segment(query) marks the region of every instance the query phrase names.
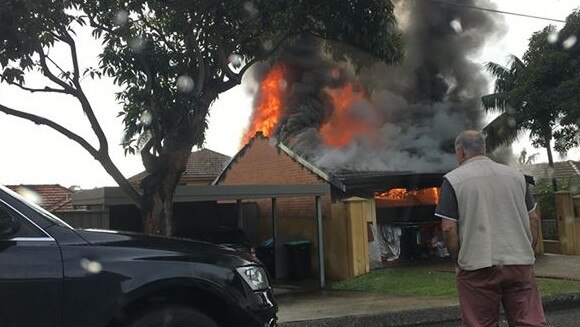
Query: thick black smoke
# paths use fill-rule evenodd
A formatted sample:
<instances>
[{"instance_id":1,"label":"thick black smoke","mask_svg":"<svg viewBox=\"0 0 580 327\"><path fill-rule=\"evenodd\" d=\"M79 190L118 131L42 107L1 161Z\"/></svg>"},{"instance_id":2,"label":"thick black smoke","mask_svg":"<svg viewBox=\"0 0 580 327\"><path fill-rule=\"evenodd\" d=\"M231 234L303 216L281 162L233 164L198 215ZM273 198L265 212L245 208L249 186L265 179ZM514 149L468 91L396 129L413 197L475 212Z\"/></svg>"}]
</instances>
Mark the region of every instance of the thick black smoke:
<instances>
[{"instance_id":1,"label":"thick black smoke","mask_svg":"<svg viewBox=\"0 0 580 327\"><path fill-rule=\"evenodd\" d=\"M373 123L367 133L359 134L348 146L338 149L322 144L318 130L330 118L333 109L328 95L325 90L342 86L345 82L353 78L344 67L339 67L326 58L318 42L310 40L286 52L282 59L287 68L288 90L285 101L286 107L276 133L277 138L317 165L332 170L347 169L351 170L396 171L445 171L456 165L453 153L453 139L461 130L482 128L482 112L480 108L480 98L487 92L488 82L485 77L482 63L475 61L480 49L504 30L502 16L482 11L425 0L396 0L396 15L405 40L405 59L402 64L391 66L380 64L364 70L356 76L356 80L371 91L367 101L361 101L350 107L351 114L366 117ZM463 5L494 7L488 0L447 0Z\"/></svg>"}]
</instances>

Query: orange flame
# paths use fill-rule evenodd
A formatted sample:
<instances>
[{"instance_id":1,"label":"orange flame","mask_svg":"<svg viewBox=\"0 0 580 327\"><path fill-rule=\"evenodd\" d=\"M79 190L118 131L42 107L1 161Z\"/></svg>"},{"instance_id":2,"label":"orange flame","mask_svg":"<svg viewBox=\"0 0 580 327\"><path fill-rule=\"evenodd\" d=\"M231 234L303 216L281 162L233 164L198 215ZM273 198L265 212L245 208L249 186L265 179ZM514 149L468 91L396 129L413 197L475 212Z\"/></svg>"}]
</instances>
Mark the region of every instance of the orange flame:
<instances>
[{"instance_id":1,"label":"orange flame","mask_svg":"<svg viewBox=\"0 0 580 327\"><path fill-rule=\"evenodd\" d=\"M254 111L255 113L242 141L242 146L246 144L257 132L261 132L266 136L270 136L274 131L282 113L283 83L285 83L284 76L284 69L283 65L276 65L271 69L263 80L260 85L260 98L257 106Z\"/></svg>"},{"instance_id":2,"label":"orange flame","mask_svg":"<svg viewBox=\"0 0 580 327\"><path fill-rule=\"evenodd\" d=\"M356 136L370 129L369 122L355 116L349 109L356 101L364 100L364 93L359 86L353 83L349 83L341 88L327 90L332 102L334 109L329 121L319 130L322 137L322 141L327 145L335 147L342 147L347 145ZM266 136L271 136L275 130L281 117L284 105L283 101L285 91L284 84L285 83L284 68L283 64L278 64L271 69L260 84L260 97L254 110L254 114L242 140L242 146L246 144L257 132L261 132Z\"/></svg>"},{"instance_id":3,"label":"orange flame","mask_svg":"<svg viewBox=\"0 0 580 327\"><path fill-rule=\"evenodd\" d=\"M440 192L439 188L435 187L433 188L428 188L417 190L409 190L402 188L392 189L386 192L380 193L375 193L375 199L392 201L396 202L400 204L407 203L412 204L414 203L430 205L435 205L438 203Z\"/></svg>"},{"instance_id":4,"label":"orange flame","mask_svg":"<svg viewBox=\"0 0 580 327\"><path fill-rule=\"evenodd\" d=\"M321 135L324 143L334 147L343 147L349 144L353 137L369 129L368 123L357 117L353 117L348 110L353 103L364 99L364 94L360 90L356 90L354 85L350 83L339 89L332 89L327 91L331 98L334 106L334 111L330 119L320 130Z\"/></svg>"}]
</instances>

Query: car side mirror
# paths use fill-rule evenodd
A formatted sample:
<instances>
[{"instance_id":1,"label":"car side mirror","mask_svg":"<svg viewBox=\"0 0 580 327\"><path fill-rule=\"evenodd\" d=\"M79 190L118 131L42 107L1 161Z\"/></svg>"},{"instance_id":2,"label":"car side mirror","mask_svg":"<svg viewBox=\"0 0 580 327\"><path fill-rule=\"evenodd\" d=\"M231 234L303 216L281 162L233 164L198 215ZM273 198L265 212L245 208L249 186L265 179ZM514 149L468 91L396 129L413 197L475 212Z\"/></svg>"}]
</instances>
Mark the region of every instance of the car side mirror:
<instances>
[{"instance_id":1,"label":"car side mirror","mask_svg":"<svg viewBox=\"0 0 580 327\"><path fill-rule=\"evenodd\" d=\"M20 227L20 222L9 212L4 208L0 207L0 238L8 237L12 235L18 231Z\"/></svg>"}]
</instances>

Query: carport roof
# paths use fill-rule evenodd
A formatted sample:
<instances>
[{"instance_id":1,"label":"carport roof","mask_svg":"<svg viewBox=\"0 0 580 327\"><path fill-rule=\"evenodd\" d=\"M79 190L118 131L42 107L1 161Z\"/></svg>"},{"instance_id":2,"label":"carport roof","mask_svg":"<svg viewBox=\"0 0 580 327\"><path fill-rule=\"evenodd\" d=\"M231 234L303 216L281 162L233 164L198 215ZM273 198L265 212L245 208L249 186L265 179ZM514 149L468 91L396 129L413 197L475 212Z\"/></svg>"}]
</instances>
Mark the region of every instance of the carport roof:
<instances>
[{"instance_id":1,"label":"carport roof","mask_svg":"<svg viewBox=\"0 0 580 327\"><path fill-rule=\"evenodd\" d=\"M330 185L326 184L315 184L311 185L225 185L191 186L177 186L174 198L174 203L227 200L236 200L293 197L310 196L322 196L330 193ZM121 205L129 205L133 203L129 197L118 187L103 187L90 190L84 190L73 194L72 200L74 205L102 205L106 206Z\"/></svg>"}]
</instances>

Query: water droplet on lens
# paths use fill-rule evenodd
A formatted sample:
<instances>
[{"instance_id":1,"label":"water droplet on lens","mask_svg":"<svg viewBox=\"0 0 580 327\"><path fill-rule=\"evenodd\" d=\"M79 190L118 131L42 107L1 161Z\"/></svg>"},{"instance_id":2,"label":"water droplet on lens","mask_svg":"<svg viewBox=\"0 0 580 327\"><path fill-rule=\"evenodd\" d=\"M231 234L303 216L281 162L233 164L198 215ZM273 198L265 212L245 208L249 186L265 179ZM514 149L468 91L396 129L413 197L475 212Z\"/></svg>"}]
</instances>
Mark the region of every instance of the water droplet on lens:
<instances>
[{"instance_id":1,"label":"water droplet on lens","mask_svg":"<svg viewBox=\"0 0 580 327\"><path fill-rule=\"evenodd\" d=\"M573 47L576 43L577 41L577 37L573 35L564 40L562 44L565 49L569 49Z\"/></svg>"},{"instance_id":2,"label":"water droplet on lens","mask_svg":"<svg viewBox=\"0 0 580 327\"><path fill-rule=\"evenodd\" d=\"M194 86L194 82L192 78L186 75L183 75L178 78L177 83L177 87L180 92L185 93L189 93L193 91Z\"/></svg>"},{"instance_id":3,"label":"water droplet on lens","mask_svg":"<svg viewBox=\"0 0 580 327\"><path fill-rule=\"evenodd\" d=\"M256 17L257 16L259 12L258 10L252 2L246 2L244 5L244 9L248 15L252 18Z\"/></svg>"},{"instance_id":4,"label":"water droplet on lens","mask_svg":"<svg viewBox=\"0 0 580 327\"><path fill-rule=\"evenodd\" d=\"M143 38L141 37L134 37L130 39L128 43L129 46L133 52L137 53L141 52L144 48L145 46L145 42Z\"/></svg>"},{"instance_id":5,"label":"water droplet on lens","mask_svg":"<svg viewBox=\"0 0 580 327\"><path fill-rule=\"evenodd\" d=\"M228 59L229 61L235 69L236 69L240 68L242 64L242 60L241 56L236 54L231 54Z\"/></svg>"},{"instance_id":6,"label":"water droplet on lens","mask_svg":"<svg viewBox=\"0 0 580 327\"><path fill-rule=\"evenodd\" d=\"M94 274L96 274L102 271L102 266L99 262L95 261L92 261L86 258L84 258L80 260L80 264L83 269L89 273Z\"/></svg>"},{"instance_id":7,"label":"water droplet on lens","mask_svg":"<svg viewBox=\"0 0 580 327\"><path fill-rule=\"evenodd\" d=\"M116 12L114 17L113 19L113 23L118 26L126 24L128 20L128 12L122 9Z\"/></svg>"},{"instance_id":8,"label":"water droplet on lens","mask_svg":"<svg viewBox=\"0 0 580 327\"><path fill-rule=\"evenodd\" d=\"M334 69L331 71L331 75L332 79L337 80L340 78L340 70L338 69Z\"/></svg>"},{"instance_id":9,"label":"water droplet on lens","mask_svg":"<svg viewBox=\"0 0 580 327\"><path fill-rule=\"evenodd\" d=\"M44 201L43 200L43 196L37 192L29 188L22 186L21 186L16 189L16 193L25 198L25 199L38 205L42 205Z\"/></svg>"},{"instance_id":10,"label":"water droplet on lens","mask_svg":"<svg viewBox=\"0 0 580 327\"><path fill-rule=\"evenodd\" d=\"M515 127L516 123L515 119L511 118L509 118L508 121L508 125L511 127Z\"/></svg>"},{"instance_id":11,"label":"water droplet on lens","mask_svg":"<svg viewBox=\"0 0 580 327\"><path fill-rule=\"evenodd\" d=\"M550 167L548 167L546 171L548 178L553 178L554 174L554 168Z\"/></svg>"},{"instance_id":12,"label":"water droplet on lens","mask_svg":"<svg viewBox=\"0 0 580 327\"><path fill-rule=\"evenodd\" d=\"M556 31L552 31L552 32L548 34L547 39L548 42L552 44L556 43L558 39L558 33Z\"/></svg>"},{"instance_id":13,"label":"water droplet on lens","mask_svg":"<svg viewBox=\"0 0 580 327\"><path fill-rule=\"evenodd\" d=\"M141 114L140 119L141 123L146 126L150 125L152 121L152 116L150 112L149 111L145 111Z\"/></svg>"},{"instance_id":14,"label":"water droplet on lens","mask_svg":"<svg viewBox=\"0 0 580 327\"><path fill-rule=\"evenodd\" d=\"M272 41L267 40L269 41L264 41L262 44L262 46L264 50L270 52L268 51L272 51L274 47Z\"/></svg>"},{"instance_id":15,"label":"water droplet on lens","mask_svg":"<svg viewBox=\"0 0 580 327\"><path fill-rule=\"evenodd\" d=\"M285 90L287 87L287 81L283 79L279 81L279 89L281 90Z\"/></svg>"},{"instance_id":16,"label":"water droplet on lens","mask_svg":"<svg viewBox=\"0 0 580 327\"><path fill-rule=\"evenodd\" d=\"M459 19L457 18L450 22L450 25L455 32L459 34L460 33L463 31L462 25Z\"/></svg>"}]
</instances>

